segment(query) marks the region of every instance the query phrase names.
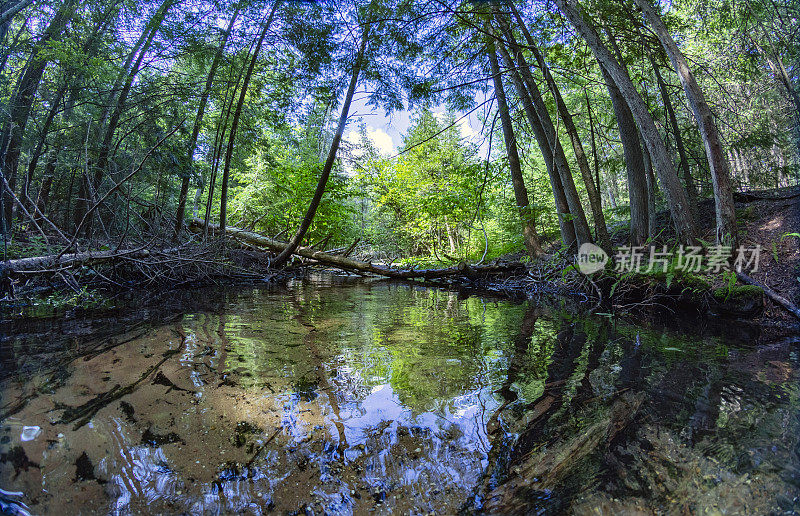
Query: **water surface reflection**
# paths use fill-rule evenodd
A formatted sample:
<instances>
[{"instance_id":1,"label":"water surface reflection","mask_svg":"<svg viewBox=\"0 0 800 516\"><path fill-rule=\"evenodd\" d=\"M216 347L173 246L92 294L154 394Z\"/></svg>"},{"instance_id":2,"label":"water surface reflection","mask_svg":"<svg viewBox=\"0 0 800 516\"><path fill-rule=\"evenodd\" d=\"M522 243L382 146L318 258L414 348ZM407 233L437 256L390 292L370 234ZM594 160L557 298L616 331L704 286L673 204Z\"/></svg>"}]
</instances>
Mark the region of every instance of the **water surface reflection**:
<instances>
[{"instance_id":1,"label":"water surface reflection","mask_svg":"<svg viewBox=\"0 0 800 516\"><path fill-rule=\"evenodd\" d=\"M795 386L796 354L785 341L763 349L711 332L680 332L616 323L605 317L582 318L557 309L493 301L389 282L293 281L287 288L226 291L211 309L195 310L169 322L115 326L113 340L75 336L38 344L31 334L5 337L3 364L25 374L6 374L2 384L0 444L0 505L36 513L306 512L339 514L372 512L453 513L460 509L509 511L622 509L671 510L702 492L716 492L707 504L725 509L736 481L753 487L738 493L751 507L776 511L796 497L797 393ZM108 331L110 320L84 321L88 329Z\"/></svg>"}]
</instances>

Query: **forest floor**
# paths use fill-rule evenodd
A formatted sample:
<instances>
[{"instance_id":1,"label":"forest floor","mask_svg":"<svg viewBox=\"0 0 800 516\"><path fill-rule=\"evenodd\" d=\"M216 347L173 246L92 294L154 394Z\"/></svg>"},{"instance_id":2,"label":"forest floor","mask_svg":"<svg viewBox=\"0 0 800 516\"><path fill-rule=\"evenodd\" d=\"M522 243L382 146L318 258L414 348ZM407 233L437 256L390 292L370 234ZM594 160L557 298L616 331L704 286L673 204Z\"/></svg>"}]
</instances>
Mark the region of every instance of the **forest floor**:
<instances>
[{"instance_id":1,"label":"forest floor","mask_svg":"<svg viewBox=\"0 0 800 516\"><path fill-rule=\"evenodd\" d=\"M774 191L773 198L752 198L737 203L737 209L741 222L746 228L741 244L749 247L760 245L762 249L759 270L750 275L784 296L796 305L800 304L800 237L789 235L800 233L800 186ZM764 315L769 318L786 319L790 317L786 312L770 302L766 307Z\"/></svg>"}]
</instances>

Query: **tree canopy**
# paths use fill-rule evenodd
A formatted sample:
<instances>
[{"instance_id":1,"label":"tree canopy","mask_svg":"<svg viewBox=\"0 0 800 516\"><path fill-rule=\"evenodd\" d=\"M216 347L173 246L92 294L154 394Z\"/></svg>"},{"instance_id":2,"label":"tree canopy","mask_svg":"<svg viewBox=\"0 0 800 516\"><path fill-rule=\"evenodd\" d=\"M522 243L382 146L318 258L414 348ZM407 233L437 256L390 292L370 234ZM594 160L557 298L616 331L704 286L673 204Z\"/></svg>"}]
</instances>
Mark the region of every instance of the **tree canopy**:
<instances>
[{"instance_id":1,"label":"tree canopy","mask_svg":"<svg viewBox=\"0 0 800 516\"><path fill-rule=\"evenodd\" d=\"M361 254L411 261L481 261L509 252L547 250L592 241L609 248L611 238L627 231L635 244L665 233L693 244L710 224L719 243L735 244L738 233L732 197L736 191L796 185L800 166L799 6L789 0L718 2L679 0L666 5L645 0L470 1L430 0L349 0L345 2L287 2L267 0L90 0L0 0L0 165L2 169L2 231L6 245L33 238L57 252L190 239L185 222L194 217L310 244L324 240L327 249L344 248L359 238ZM409 112L411 119L393 156L380 153L350 108L353 99L381 116ZM697 205L707 199L715 200L714 221ZM461 136L464 125L472 127L472 138Z\"/></svg>"}]
</instances>

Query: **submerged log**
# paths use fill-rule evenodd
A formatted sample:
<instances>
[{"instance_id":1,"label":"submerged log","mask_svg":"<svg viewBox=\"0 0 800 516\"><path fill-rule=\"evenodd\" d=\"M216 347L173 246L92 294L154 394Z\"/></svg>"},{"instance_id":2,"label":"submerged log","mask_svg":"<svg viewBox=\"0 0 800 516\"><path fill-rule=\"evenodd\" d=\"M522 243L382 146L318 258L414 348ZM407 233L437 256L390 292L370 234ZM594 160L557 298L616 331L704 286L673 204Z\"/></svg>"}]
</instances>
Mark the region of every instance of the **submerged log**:
<instances>
[{"instance_id":1,"label":"submerged log","mask_svg":"<svg viewBox=\"0 0 800 516\"><path fill-rule=\"evenodd\" d=\"M525 270L525 265L518 262L479 266L471 266L463 262L454 267L438 269L400 269L381 266L315 250L309 247L297 247L294 254L305 258L312 259L322 264L348 271L367 273L398 279L415 279L419 278L429 280L455 276L463 276L473 279L483 274L507 272L521 272ZM278 241L256 233L233 227L227 227L225 231L226 235L248 244L275 252L280 252L288 247L288 243ZM199 219L193 219L189 226L192 231L201 232L203 221ZM219 226L215 224L208 224L209 231L219 231Z\"/></svg>"}]
</instances>

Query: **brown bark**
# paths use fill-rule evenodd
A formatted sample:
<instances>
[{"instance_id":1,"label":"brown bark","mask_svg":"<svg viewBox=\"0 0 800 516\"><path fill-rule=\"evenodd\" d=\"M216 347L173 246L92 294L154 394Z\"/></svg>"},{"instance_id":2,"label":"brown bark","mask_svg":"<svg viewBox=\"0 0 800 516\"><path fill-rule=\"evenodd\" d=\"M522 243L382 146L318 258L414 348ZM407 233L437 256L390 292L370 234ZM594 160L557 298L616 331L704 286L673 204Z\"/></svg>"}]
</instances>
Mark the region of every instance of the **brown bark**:
<instances>
[{"instance_id":1,"label":"brown bark","mask_svg":"<svg viewBox=\"0 0 800 516\"><path fill-rule=\"evenodd\" d=\"M678 178L671 159L645 103L623 69L602 41L594 28L579 12L576 0L555 0L558 6L588 45L598 61L607 71L619 89L629 107L641 134L647 146L671 213L678 239L686 243L694 243L696 239L695 223L690 211L688 198Z\"/></svg>"},{"instance_id":2,"label":"brown bark","mask_svg":"<svg viewBox=\"0 0 800 516\"><path fill-rule=\"evenodd\" d=\"M516 141L500 73L494 42L489 43L488 54L501 123L508 159L515 199L523 225L523 238L526 249L532 258L536 258L545 255L536 231L534 218L522 173Z\"/></svg>"},{"instance_id":3,"label":"brown bark","mask_svg":"<svg viewBox=\"0 0 800 516\"><path fill-rule=\"evenodd\" d=\"M717 243L736 246L737 240L737 230L733 192L728 164L714 117L696 80L686 60L656 10L650 5L649 0L634 0L639 7L667 53L681 81L689 104L695 116L703 141L711 172L714 192L717 227Z\"/></svg>"}]
</instances>

